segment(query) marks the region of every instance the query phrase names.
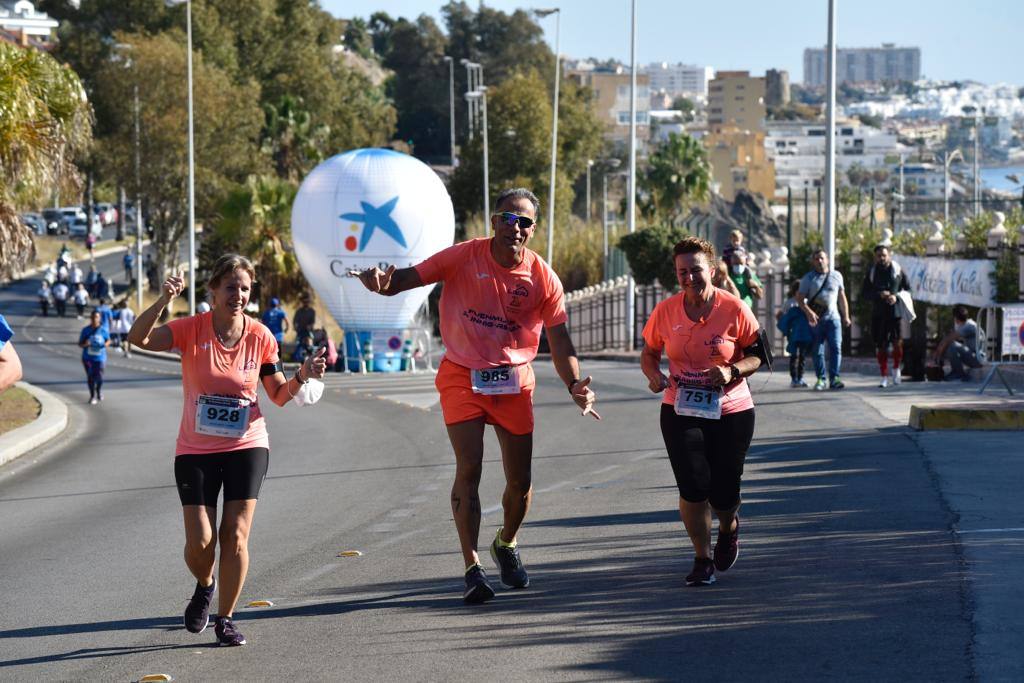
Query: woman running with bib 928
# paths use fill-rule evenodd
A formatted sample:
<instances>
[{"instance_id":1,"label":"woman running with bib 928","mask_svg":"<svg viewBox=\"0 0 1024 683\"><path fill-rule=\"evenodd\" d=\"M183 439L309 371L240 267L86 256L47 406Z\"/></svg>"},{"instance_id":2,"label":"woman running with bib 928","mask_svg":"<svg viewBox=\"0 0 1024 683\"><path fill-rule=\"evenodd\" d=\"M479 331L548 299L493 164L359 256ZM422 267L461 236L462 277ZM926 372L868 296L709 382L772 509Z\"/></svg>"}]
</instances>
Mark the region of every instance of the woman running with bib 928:
<instances>
[{"instance_id":1,"label":"woman running with bib 928","mask_svg":"<svg viewBox=\"0 0 1024 683\"><path fill-rule=\"evenodd\" d=\"M322 378L326 369L322 351L309 358L290 379L285 376L278 355L276 338L264 325L244 314L256 273L251 263L239 255L224 255L215 262L207 287L213 302L211 311L175 320L153 329L159 316L184 287L183 278L172 276L163 284L161 298L138 317L129 333L129 340L139 348L162 351L177 350L181 355L184 402L176 448L174 472L184 517L186 564L198 582L184 615L185 629L200 634L207 627L212 596L219 583L219 607L215 630L218 643L227 647L246 644L231 618L242 589L249 563L247 544L259 492L269 466L269 440L256 389L260 382L271 402L283 407L311 377ZM216 543L221 543L219 582L214 579ZM217 497L224 488L224 507L219 528L217 522Z\"/></svg>"},{"instance_id":2,"label":"woman running with bib 928","mask_svg":"<svg viewBox=\"0 0 1024 683\"><path fill-rule=\"evenodd\" d=\"M679 491L679 512L696 554L692 572L685 578L688 586L709 585L715 581L714 572L730 569L738 555L740 480L754 429L754 411L751 395L744 378L756 371L767 357L755 315L741 299L711 284L716 261L713 247L701 238L689 237L675 245L673 260L681 292L657 304L645 326L641 366L652 392L665 392L660 415L661 429ZM713 558L711 545L712 509L719 519L719 531ZM662 355L668 355L670 378L661 372L660 366Z\"/></svg>"}]
</instances>

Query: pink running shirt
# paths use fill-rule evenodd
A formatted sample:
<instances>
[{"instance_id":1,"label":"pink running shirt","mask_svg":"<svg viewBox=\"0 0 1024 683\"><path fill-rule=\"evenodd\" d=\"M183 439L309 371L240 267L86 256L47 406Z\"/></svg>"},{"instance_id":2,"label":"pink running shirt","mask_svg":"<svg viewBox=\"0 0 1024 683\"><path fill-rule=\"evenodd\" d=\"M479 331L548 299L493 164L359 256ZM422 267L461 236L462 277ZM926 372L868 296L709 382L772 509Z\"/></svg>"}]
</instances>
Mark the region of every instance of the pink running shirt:
<instances>
[{"instance_id":1,"label":"pink running shirt","mask_svg":"<svg viewBox=\"0 0 1024 683\"><path fill-rule=\"evenodd\" d=\"M754 343L758 339L759 323L749 307L737 297L721 289L716 289L712 310L702 322L694 322L686 315L683 304L683 292L657 303L643 330L644 342L653 349L660 349L669 357L670 385L664 392L663 403L674 405L676 393L676 382L682 381L714 366L727 366L743 358L742 349ZM746 380L734 383L726 389L721 398L722 414L737 413L754 406Z\"/></svg>"},{"instance_id":2,"label":"pink running shirt","mask_svg":"<svg viewBox=\"0 0 1024 683\"><path fill-rule=\"evenodd\" d=\"M519 365L531 362L536 356L542 327L552 327L567 322L563 290L557 274L532 250L523 248L523 262L512 268L505 268L495 261L490 251L490 238L479 238L458 244L441 251L415 266L423 284L444 281L440 303L441 333L446 348L445 356L453 362L468 368L479 369L504 365Z\"/></svg>"},{"instance_id":3,"label":"pink running shirt","mask_svg":"<svg viewBox=\"0 0 1024 683\"><path fill-rule=\"evenodd\" d=\"M172 350L181 354L182 381L184 398L182 415L175 455L219 453L258 447L269 448L268 432L258 402L259 371L262 364L278 362L277 343L272 333L261 323L245 315L242 337L231 349L224 348L217 338L212 325L212 311L193 316L176 319L166 324L172 334ZM248 429L241 438L223 437L197 433L194 428L199 395L223 396L246 399L252 403Z\"/></svg>"}]
</instances>

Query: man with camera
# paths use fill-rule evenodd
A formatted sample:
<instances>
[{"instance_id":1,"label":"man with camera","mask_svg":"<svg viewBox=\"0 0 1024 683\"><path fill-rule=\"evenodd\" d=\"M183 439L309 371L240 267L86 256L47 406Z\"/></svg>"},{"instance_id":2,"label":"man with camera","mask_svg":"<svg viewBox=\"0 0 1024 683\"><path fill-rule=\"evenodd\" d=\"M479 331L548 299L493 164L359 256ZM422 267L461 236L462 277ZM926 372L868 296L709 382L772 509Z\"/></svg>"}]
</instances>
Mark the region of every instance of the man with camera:
<instances>
[{"instance_id":1,"label":"man with camera","mask_svg":"<svg viewBox=\"0 0 1024 683\"><path fill-rule=\"evenodd\" d=\"M846 387L840 378L842 343L842 328L850 326L849 304L845 293L842 274L829 268L829 255L823 249L816 249L811 258L813 269L801 279L797 299L812 329L812 352L817 378L814 389L821 392L827 387L838 390ZM829 348L826 383L826 368L825 347L826 343Z\"/></svg>"}]
</instances>

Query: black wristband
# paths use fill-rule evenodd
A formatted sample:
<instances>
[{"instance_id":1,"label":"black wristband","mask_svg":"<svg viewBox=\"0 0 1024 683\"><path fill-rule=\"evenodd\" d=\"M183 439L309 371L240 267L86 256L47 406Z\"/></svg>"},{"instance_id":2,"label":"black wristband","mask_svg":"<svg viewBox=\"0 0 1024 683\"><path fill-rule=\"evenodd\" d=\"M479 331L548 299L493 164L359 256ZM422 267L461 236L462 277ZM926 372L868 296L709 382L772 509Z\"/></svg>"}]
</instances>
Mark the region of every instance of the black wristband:
<instances>
[{"instance_id":1,"label":"black wristband","mask_svg":"<svg viewBox=\"0 0 1024 683\"><path fill-rule=\"evenodd\" d=\"M573 379L570 383L567 388L569 393L572 394L573 392L573 387L581 381L579 378L575 378L577 379Z\"/></svg>"},{"instance_id":2,"label":"black wristband","mask_svg":"<svg viewBox=\"0 0 1024 683\"><path fill-rule=\"evenodd\" d=\"M298 384L303 385L307 384L308 383L308 379L304 381L300 378L300 374L301 366L300 368L296 370L294 377Z\"/></svg>"}]
</instances>

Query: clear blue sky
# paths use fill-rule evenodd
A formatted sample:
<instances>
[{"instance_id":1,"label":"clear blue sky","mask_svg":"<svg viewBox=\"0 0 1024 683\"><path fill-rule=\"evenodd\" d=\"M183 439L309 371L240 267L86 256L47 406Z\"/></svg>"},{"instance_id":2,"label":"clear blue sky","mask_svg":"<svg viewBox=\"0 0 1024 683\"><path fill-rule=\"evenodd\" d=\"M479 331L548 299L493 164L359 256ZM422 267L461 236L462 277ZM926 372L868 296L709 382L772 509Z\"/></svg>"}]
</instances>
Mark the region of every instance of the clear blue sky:
<instances>
[{"instance_id":1,"label":"clear blue sky","mask_svg":"<svg viewBox=\"0 0 1024 683\"><path fill-rule=\"evenodd\" d=\"M825 45L828 0L729 0L689 2L685 0L638 0L638 62L664 61L706 64L718 69L744 69L760 75L767 68L787 68L792 82L801 82L803 48ZM1024 0L837 0L839 47L867 47L887 42L922 48L922 72L925 77L953 80L970 79L986 83L1007 82L1024 86L1024 60L1016 56L1024 28ZM571 57L613 57L629 63L630 0L562 0L561 53ZM411 19L425 12L439 19L440 0L320 0L323 7L337 17L368 16L378 10ZM531 4L506 0L491 0L485 5L508 12L518 8L555 6L556 2ZM550 40L554 35L554 17L541 21Z\"/></svg>"}]
</instances>

